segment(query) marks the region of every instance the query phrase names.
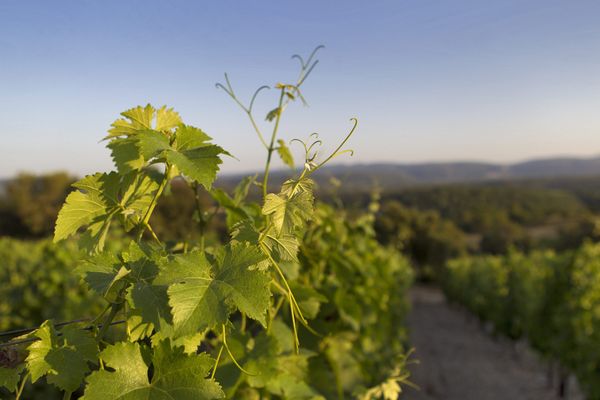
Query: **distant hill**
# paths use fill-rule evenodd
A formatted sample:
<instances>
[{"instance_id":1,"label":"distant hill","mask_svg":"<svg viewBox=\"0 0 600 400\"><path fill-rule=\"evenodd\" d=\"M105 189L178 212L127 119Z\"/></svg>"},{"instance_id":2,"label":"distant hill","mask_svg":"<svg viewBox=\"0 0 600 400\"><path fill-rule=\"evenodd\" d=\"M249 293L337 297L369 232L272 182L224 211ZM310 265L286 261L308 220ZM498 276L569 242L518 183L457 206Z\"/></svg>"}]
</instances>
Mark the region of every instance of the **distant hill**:
<instances>
[{"instance_id":1,"label":"distant hill","mask_svg":"<svg viewBox=\"0 0 600 400\"><path fill-rule=\"evenodd\" d=\"M346 189L372 187L376 184L383 188L394 188L430 184L497 181L512 180L519 179L578 177L600 175L600 157L588 158L572 158L563 157L532 160L508 165L478 162L457 162L406 164L383 163L348 165L336 165L321 169L316 175L316 180L321 183L327 182L331 177L335 177L343 182ZM286 171L281 170L272 172L273 183L282 181L291 174ZM233 176L229 175L221 178L220 183L227 186L238 179L239 175Z\"/></svg>"}]
</instances>

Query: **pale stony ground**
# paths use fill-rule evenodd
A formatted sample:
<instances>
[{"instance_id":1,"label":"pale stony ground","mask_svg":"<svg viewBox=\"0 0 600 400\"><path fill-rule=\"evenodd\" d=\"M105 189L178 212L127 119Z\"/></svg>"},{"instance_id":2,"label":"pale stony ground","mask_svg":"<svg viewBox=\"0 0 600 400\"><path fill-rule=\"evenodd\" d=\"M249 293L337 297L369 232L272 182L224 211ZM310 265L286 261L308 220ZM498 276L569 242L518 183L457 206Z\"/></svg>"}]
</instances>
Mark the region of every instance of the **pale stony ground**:
<instances>
[{"instance_id":1,"label":"pale stony ground","mask_svg":"<svg viewBox=\"0 0 600 400\"><path fill-rule=\"evenodd\" d=\"M411 343L416 349L413 359L418 359L420 363L411 365L411 381L420 387L419 391L410 388L400 397L403 400L553 400L557 398L555 391L549 388L547 376L548 368L538 361L534 353L523 344L516 345L506 339L495 337L486 331L477 320L458 307L449 306L438 289L427 287L415 287L411 293L412 309L408 321ZM568 399L573 400L582 398L576 393L571 393Z\"/></svg>"}]
</instances>

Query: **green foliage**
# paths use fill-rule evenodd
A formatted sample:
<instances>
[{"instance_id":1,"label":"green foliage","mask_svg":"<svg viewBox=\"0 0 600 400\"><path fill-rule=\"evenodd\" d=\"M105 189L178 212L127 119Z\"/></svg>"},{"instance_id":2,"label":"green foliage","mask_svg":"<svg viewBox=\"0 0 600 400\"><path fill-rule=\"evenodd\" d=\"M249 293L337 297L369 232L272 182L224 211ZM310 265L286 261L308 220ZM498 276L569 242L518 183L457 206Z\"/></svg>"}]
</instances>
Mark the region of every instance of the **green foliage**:
<instances>
[{"instance_id":1,"label":"green foliage","mask_svg":"<svg viewBox=\"0 0 600 400\"><path fill-rule=\"evenodd\" d=\"M465 305L482 319L492 321L497 330L514 338L526 337L533 346L544 355L557 360L575 373L590 399L600 399L600 386L598 382L600 331L600 248L598 244L587 243L575 251L559 254L549 251L539 251L526 255L514 251L505 256L492 256L461 258L449 263L443 280L448 297Z\"/></svg>"},{"instance_id":2,"label":"green foliage","mask_svg":"<svg viewBox=\"0 0 600 400\"><path fill-rule=\"evenodd\" d=\"M29 174L21 174L7 184L6 193L0 197L0 235L8 235L20 237L46 237L52 233L56 216L65 198L70 191L70 185L75 179L64 173L54 173L41 176L36 176Z\"/></svg>"},{"instance_id":3,"label":"green foliage","mask_svg":"<svg viewBox=\"0 0 600 400\"><path fill-rule=\"evenodd\" d=\"M279 139L278 142L278 146L277 151L281 159L284 163L285 164L292 169L294 169L295 168L293 156L290 150L286 144L283 140Z\"/></svg>"},{"instance_id":4,"label":"green foliage","mask_svg":"<svg viewBox=\"0 0 600 400\"><path fill-rule=\"evenodd\" d=\"M114 372L103 370L96 371L87 378L87 389L82 399L91 400L108 400L127 399L136 400L157 399L210 400L223 398L223 392L217 383L207 378L214 361L204 353L199 355L186 355L181 347L172 348L171 343L164 341L155 347L151 365L154 369L151 380L147 377L149 367L144 359L140 345L136 343L119 343L108 347L99 355L107 367L113 368Z\"/></svg>"},{"instance_id":5,"label":"green foliage","mask_svg":"<svg viewBox=\"0 0 600 400\"><path fill-rule=\"evenodd\" d=\"M0 330L7 330L40 324L45 320L54 318L61 321L90 316L100 311L99 299L79 284L79 277L72 272L81 254L73 242L67 241L55 246L49 240L45 240L28 242L6 238L0 238L0 279L3 283L0 287Z\"/></svg>"},{"instance_id":6,"label":"green foliage","mask_svg":"<svg viewBox=\"0 0 600 400\"><path fill-rule=\"evenodd\" d=\"M47 321L30 334L11 343L20 352L8 369L1 370L2 385L20 398L27 383L42 379L64 391L64 398L103 399L193 399L252 398L317 400L355 396L373 399L399 392L407 376L404 365L404 331L405 292L412 277L407 262L390 248L380 246L375 239L372 213L351 224L345 221L344 211L315 205L311 175L331 159L348 151L342 149L356 128L356 124L334 152L319 163L312 150L320 140L305 146L304 167L294 179L287 180L278 192L268 193L268 180L271 157L277 151L290 162L291 158L276 137L284 106L302 96L299 88L315 65L314 52L305 63L301 57L301 76L295 84L276 84L279 96L269 145L258 131L268 154L261 186L264 195L257 203L246 200L255 178L244 179L232 194L212 188L222 157L228 154L199 129L184 124L178 114L170 108L136 107L122 113L106 138L118 171L89 175L75 184L57 218L54 241L65 247L69 236L79 236L79 246L88 252L74 252L78 259L73 269L104 305L104 310L84 324L60 328ZM188 185L194 195L199 233L198 239L166 244L152 227L152 216L162 196L173 191L173 181ZM217 211L203 208L200 192L209 193L225 212L229 232L228 243L206 242L205 233ZM236 100L227 78L227 92ZM250 107L245 108L256 128ZM15 386L15 375L20 376L21 383Z\"/></svg>"},{"instance_id":7,"label":"green foliage","mask_svg":"<svg viewBox=\"0 0 600 400\"><path fill-rule=\"evenodd\" d=\"M375 217L373 213L366 214L352 221L344 210L322 204L317 207L314 220L303 241L300 257L304 273L296 278L299 284L315 291L308 292L305 297L320 308L311 324L316 331L331 333L311 348L316 352L323 347L327 350L312 360L311 376L316 380L315 384L326 398L346 397L351 396L376 399L381 397L369 395L380 391L368 389L377 387L391 380L399 384L405 384L407 377L403 354L406 348L406 330L404 321L408 308L406 293L412 281L412 270L408 262L392 248L381 246L376 239L373 225ZM331 381L337 384L332 388Z\"/></svg>"},{"instance_id":8,"label":"green foliage","mask_svg":"<svg viewBox=\"0 0 600 400\"><path fill-rule=\"evenodd\" d=\"M421 209L433 209L438 210L441 216L449 219L468 232L481 231L489 225L500 214L512 222L521 225L531 226L547 222L549 218L573 218L587 211L575 197L562 191L547 189L504 186L498 185L449 185L410 189L393 196L405 205L417 207Z\"/></svg>"},{"instance_id":9,"label":"green foliage","mask_svg":"<svg viewBox=\"0 0 600 400\"><path fill-rule=\"evenodd\" d=\"M465 234L450 221L442 219L436 211L424 211L408 208L396 201L387 201L381 208L377 215L375 226L378 238L382 243L392 245L405 254L418 266L424 271L428 266L437 269L443 268L447 260L466 254L467 249L467 242Z\"/></svg>"},{"instance_id":10,"label":"green foliage","mask_svg":"<svg viewBox=\"0 0 600 400\"><path fill-rule=\"evenodd\" d=\"M95 339L88 333L72 326L62 329L60 339L53 326L46 321L32 335L40 340L34 342L27 348L28 354L26 361L29 372L33 383L43 376L47 376L48 382L67 392L72 392L79 388L85 375L89 372L88 362L96 362L98 351L98 346Z\"/></svg>"},{"instance_id":11,"label":"green foliage","mask_svg":"<svg viewBox=\"0 0 600 400\"><path fill-rule=\"evenodd\" d=\"M65 239L74 234L84 226L87 234L82 237L82 243L91 249L102 250L113 218L120 217L126 230L130 230L141 222L146 211L159 187L158 183L150 176L138 175L132 173L122 176L115 172L108 174L104 173L87 176L72 185L77 189L66 198L65 204L58 214L54 235L55 242Z\"/></svg>"},{"instance_id":12,"label":"green foliage","mask_svg":"<svg viewBox=\"0 0 600 400\"><path fill-rule=\"evenodd\" d=\"M173 325L177 335L186 335L209 329L215 329L228 321L231 313L236 309L266 326L266 314L270 299L269 283L271 278L266 274L251 268L267 258L256 247L252 247L247 243L234 243L218 250L213 262L209 263L206 256L200 252L192 252L182 255L175 256L173 260L162 266L155 283L168 285L168 294L173 316Z\"/></svg>"},{"instance_id":13,"label":"green foliage","mask_svg":"<svg viewBox=\"0 0 600 400\"><path fill-rule=\"evenodd\" d=\"M590 237L591 230L586 228L590 219L590 213L586 206L574 195L565 191L540 187L521 185L517 182L509 184L460 184L411 188L396 192L385 193L384 200L397 200L406 207L424 211L436 211L442 219L450 221L457 227L471 236L472 248L485 253L505 254L512 248L527 250L537 247L574 248L581 244L584 236Z\"/></svg>"}]
</instances>

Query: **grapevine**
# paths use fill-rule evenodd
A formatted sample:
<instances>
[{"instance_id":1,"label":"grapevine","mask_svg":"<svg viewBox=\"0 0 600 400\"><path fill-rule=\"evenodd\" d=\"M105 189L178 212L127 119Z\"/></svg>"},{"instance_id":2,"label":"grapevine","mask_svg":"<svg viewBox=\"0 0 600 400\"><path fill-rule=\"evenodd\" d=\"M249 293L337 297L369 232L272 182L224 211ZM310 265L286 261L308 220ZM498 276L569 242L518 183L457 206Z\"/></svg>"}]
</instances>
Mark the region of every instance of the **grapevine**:
<instances>
[{"instance_id":1,"label":"grapevine","mask_svg":"<svg viewBox=\"0 0 600 400\"><path fill-rule=\"evenodd\" d=\"M372 228L373 214L353 224L343 221L343 210L315 204L313 174L335 157L352 151L343 148L358 127L356 118L338 147L319 161L320 140L314 135L306 142L298 140L304 152L300 170L276 191L270 192L269 178L273 155L277 154L287 166L295 167L293 153L278 133L284 109L297 99L306 102L300 88L316 66L317 47L306 60L294 55L300 62L300 77L292 84L277 83L277 105L265 118L272 127L268 141L257 121L252 107L263 86L253 95L248 107L239 101L226 74L226 84L217 84L245 111L267 153L263 176L243 179L232 194L213 187L223 158L232 156L201 129L185 124L174 108L141 106L127 110L112 124L105 139L117 170L89 175L76 182L58 215L54 233L54 243L72 243L74 238L85 253L74 271L104 303L95 317L62 325L49 321L3 345L11 349L11 358L0 366L0 385L20 399L28 385L43 380L62 391L64 399L267 399L396 398L407 379L403 342L404 291L411 279L409 266L395 251L378 245ZM205 241L205 229L218 212L197 207L196 216L202 234L197 242L165 244L151 226L151 217L161 197L167 195L174 180L182 180L196 193L207 191L225 214L230 237L226 244ZM248 195L256 185L262 194L260 203L248 201Z\"/></svg>"}]
</instances>

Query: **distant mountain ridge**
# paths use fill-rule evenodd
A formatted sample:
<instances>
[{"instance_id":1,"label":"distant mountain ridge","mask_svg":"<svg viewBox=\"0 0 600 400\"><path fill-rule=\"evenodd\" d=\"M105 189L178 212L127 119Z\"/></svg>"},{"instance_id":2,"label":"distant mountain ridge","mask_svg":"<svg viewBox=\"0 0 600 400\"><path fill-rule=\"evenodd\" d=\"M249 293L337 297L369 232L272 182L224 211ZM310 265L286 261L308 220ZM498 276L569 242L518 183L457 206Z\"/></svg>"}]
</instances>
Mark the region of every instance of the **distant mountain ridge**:
<instances>
[{"instance_id":1,"label":"distant mountain ridge","mask_svg":"<svg viewBox=\"0 0 600 400\"><path fill-rule=\"evenodd\" d=\"M498 180L507 180L541 178L558 178L600 175L600 156L589 158L563 157L536 159L510 164L489 163L481 162L440 162L407 164L385 163L359 164L349 165L339 164L324 168L315 174L315 179L322 183L328 181L331 177L335 177L343 182L346 188L350 189L358 187L372 187L376 184L384 188L395 187L402 187L426 184L461 183L471 183ZM272 173L273 181L280 182L290 175L289 171L279 170ZM240 174L224 176L220 181L226 185L232 180L238 178Z\"/></svg>"},{"instance_id":2,"label":"distant mountain ridge","mask_svg":"<svg viewBox=\"0 0 600 400\"><path fill-rule=\"evenodd\" d=\"M323 184L328 182L330 178L335 177L343 182L345 188L349 190L360 188L371 188L377 185L383 188L396 188L427 184L466 183L543 178L558 178L596 176L600 176L600 156L588 158L562 157L535 159L509 164L478 162L438 162L402 164L398 163L339 164L323 168L314 175L317 182ZM239 174L222 174L218 180L218 185L230 187L236 184L241 176L246 176L251 173ZM276 170L271 173L271 182L278 185L291 175L290 170ZM10 179L0 179L0 196L4 192Z\"/></svg>"}]
</instances>

